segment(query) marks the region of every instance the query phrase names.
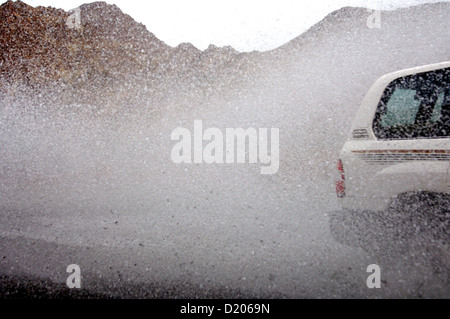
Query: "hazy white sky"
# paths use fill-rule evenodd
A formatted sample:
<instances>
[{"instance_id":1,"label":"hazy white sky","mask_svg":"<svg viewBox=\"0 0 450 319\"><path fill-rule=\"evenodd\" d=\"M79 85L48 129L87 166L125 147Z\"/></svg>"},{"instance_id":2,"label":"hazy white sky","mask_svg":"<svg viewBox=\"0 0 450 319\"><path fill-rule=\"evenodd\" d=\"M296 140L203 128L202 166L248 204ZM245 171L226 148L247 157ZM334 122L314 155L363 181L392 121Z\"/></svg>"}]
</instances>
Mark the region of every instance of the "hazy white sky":
<instances>
[{"instance_id":1,"label":"hazy white sky","mask_svg":"<svg viewBox=\"0 0 450 319\"><path fill-rule=\"evenodd\" d=\"M439 2L439 0L310 0L303 1L299 0L145 0L106 0L107 3L115 4L137 21L146 25L148 30L156 35L159 39L172 46L176 46L183 42L190 42L200 49L205 50L210 43L219 46L231 45L239 51L266 50L275 48L291 40L319 21L329 13L344 6L359 6L374 9L390 10L401 7L431 2ZM32 6L53 6L67 10L75 8L84 3L95 2L87 0L22 0Z\"/></svg>"}]
</instances>

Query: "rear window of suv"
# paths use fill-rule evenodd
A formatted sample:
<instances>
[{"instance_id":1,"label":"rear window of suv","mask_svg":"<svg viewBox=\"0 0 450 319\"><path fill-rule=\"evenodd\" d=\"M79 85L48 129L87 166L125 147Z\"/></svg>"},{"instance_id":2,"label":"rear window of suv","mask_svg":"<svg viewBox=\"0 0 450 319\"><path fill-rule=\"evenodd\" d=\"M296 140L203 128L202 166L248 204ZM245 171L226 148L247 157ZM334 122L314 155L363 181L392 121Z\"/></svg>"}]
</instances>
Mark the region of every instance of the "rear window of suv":
<instances>
[{"instance_id":1,"label":"rear window of suv","mask_svg":"<svg viewBox=\"0 0 450 319\"><path fill-rule=\"evenodd\" d=\"M450 68L429 72L416 74L396 79L388 85L384 92L377 109L373 124L373 129L376 137L383 140L398 139L435 138L445 138L450 136Z\"/></svg>"}]
</instances>

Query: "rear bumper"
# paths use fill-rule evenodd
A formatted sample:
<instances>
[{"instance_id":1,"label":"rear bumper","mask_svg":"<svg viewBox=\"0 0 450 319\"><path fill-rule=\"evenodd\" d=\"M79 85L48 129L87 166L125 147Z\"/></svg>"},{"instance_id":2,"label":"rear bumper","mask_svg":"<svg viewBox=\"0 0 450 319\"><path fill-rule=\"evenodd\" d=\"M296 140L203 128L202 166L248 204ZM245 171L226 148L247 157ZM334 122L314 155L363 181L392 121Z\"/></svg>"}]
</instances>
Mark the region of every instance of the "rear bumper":
<instances>
[{"instance_id":1,"label":"rear bumper","mask_svg":"<svg viewBox=\"0 0 450 319\"><path fill-rule=\"evenodd\" d=\"M383 198L375 197L371 198L363 197L346 197L344 198L338 199L341 207L345 210L356 211L383 211L387 209L392 200L391 198Z\"/></svg>"}]
</instances>

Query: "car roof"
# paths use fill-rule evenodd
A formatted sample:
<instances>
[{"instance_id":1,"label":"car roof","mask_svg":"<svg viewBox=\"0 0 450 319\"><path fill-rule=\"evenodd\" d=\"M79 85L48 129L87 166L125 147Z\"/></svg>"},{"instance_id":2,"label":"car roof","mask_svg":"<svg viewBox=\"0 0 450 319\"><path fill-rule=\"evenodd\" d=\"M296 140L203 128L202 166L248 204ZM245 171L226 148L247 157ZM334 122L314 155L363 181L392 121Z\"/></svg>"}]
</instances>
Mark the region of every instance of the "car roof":
<instances>
[{"instance_id":1,"label":"car roof","mask_svg":"<svg viewBox=\"0 0 450 319\"><path fill-rule=\"evenodd\" d=\"M380 78L380 80L387 80L391 79L393 80L397 78L414 74L436 70L450 67L450 61L447 61L443 62L421 66L405 69L390 73L385 75Z\"/></svg>"},{"instance_id":2,"label":"car roof","mask_svg":"<svg viewBox=\"0 0 450 319\"><path fill-rule=\"evenodd\" d=\"M389 73L379 78L368 91L356 115L352 124L352 130L360 128L364 128L371 129L373 117L381 97L387 85L397 78L414 74L419 73L442 69L450 67L450 61L446 61L440 63L430 64L422 66L400 70L395 72Z\"/></svg>"}]
</instances>

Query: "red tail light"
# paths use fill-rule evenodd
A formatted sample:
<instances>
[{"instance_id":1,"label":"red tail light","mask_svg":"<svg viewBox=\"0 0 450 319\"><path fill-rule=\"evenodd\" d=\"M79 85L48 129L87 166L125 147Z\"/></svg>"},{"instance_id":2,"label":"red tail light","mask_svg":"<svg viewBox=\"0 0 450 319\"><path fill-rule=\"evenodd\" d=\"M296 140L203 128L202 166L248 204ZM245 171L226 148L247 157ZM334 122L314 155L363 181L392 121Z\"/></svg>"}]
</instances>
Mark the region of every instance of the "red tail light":
<instances>
[{"instance_id":1,"label":"red tail light","mask_svg":"<svg viewBox=\"0 0 450 319\"><path fill-rule=\"evenodd\" d=\"M337 165L337 169L339 173L339 175L335 185L336 185L336 193L338 198L343 198L346 196L345 191L345 176L343 164L341 160L339 158Z\"/></svg>"}]
</instances>

